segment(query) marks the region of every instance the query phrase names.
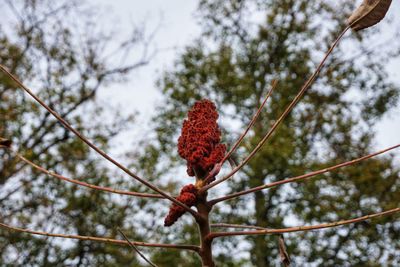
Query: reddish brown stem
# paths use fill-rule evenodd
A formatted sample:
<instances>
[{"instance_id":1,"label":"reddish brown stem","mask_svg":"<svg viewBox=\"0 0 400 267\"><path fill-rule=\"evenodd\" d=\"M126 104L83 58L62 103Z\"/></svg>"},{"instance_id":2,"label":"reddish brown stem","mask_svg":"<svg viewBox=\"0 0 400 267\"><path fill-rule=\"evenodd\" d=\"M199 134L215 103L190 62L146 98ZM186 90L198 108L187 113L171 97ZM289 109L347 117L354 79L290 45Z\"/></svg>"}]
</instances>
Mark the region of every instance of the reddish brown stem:
<instances>
[{"instance_id":1,"label":"reddish brown stem","mask_svg":"<svg viewBox=\"0 0 400 267\"><path fill-rule=\"evenodd\" d=\"M73 235L57 234L45 232L37 231L16 227L11 226L0 222L0 227L8 230L35 235L39 235L43 236L63 238L72 239L86 240L90 241L106 243L118 245L124 245L128 246L129 245L128 241L109 238L98 237L88 236ZM186 245L164 244L153 243L137 242L132 242L135 246L152 247L171 249L176 249L193 251L198 253L201 249L197 246L191 245Z\"/></svg>"},{"instance_id":2,"label":"reddish brown stem","mask_svg":"<svg viewBox=\"0 0 400 267\"><path fill-rule=\"evenodd\" d=\"M208 204L206 198L208 194L204 194L199 196L199 200L196 206L198 211L204 220L197 222L200 236L200 249L199 254L201 258L203 267L215 267L215 264L213 260L212 251L212 239L207 238L210 234L209 214L212 208Z\"/></svg>"},{"instance_id":3,"label":"reddish brown stem","mask_svg":"<svg viewBox=\"0 0 400 267\"><path fill-rule=\"evenodd\" d=\"M207 193L197 194L197 201L196 208L199 213L203 218L203 220L197 221L198 231L199 229L200 243L200 251L199 253L203 267L207 266L208 267L215 267L215 264L213 260L212 251L212 239L207 238L210 234L210 228L209 215L211 210L211 206L207 203ZM198 176L198 180L202 180Z\"/></svg>"},{"instance_id":4,"label":"reddish brown stem","mask_svg":"<svg viewBox=\"0 0 400 267\"><path fill-rule=\"evenodd\" d=\"M317 230L327 228L331 228L349 224L357 223L375 218L380 217L391 215L400 212L400 208L395 208L393 209L360 217L352 219L339 221L331 223L327 223L310 226L305 226L293 227L278 229L269 229L249 231L220 232L215 232L210 234L209 237L211 239L219 237L235 236L250 235L263 235L280 234L294 232L306 231Z\"/></svg>"},{"instance_id":5,"label":"reddish brown stem","mask_svg":"<svg viewBox=\"0 0 400 267\"><path fill-rule=\"evenodd\" d=\"M24 157L18 153L17 152L16 157L28 164L39 171L46 174L61 180L81 186L82 186L96 190L113 193L123 195L134 196L138 197L151 198L165 199L166 198L161 195L157 194L152 194L135 192L119 190L107 187L103 187L72 179L50 171L32 162Z\"/></svg>"},{"instance_id":6,"label":"reddish brown stem","mask_svg":"<svg viewBox=\"0 0 400 267\"><path fill-rule=\"evenodd\" d=\"M237 228L246 229L261 230L265 230L266 228L261 227L257 226L247 225L229 224L225 223L215 223L217 224L213 224L209 225L212 227L219 228Z\"/></svg>"},{"instance_id":7,"label":"reddish brown stem","mask_svg":"<svg viewBox=\"0 0 400 267\"><path fill-rule=\"evenodd\" d=\"M209 201L209 205L214 205L222 201L230 200L231 199L244 195L260 191L269 188L289 183L296 182L303 180L328 172L344 167L352 165L371 158L382 154L400 147L400 144L393 146L385 149L365 156L349 161L342 163L326 168L316 171L291 178L286 179L263 185L239 192L238 192L222 197Z\"/></svg>"},{"instance_id":8,"label":"reddish brown stem","mask_svg":"<svg viewBox=\"0 0 400 267\"><path fill-rule=\"evenodd\" d=\"M350 28L348 25L340 34L338 38L334 42L318 66L316 70L312 75L307 81L296 96L285 110L277 120L272 126L268 132L247 157L235 168L228 174L224 177L211 183L203 188L202 188L201 192L204 192L217 185L227 180L233 176L237 172L246 164L250 161L253 157L261 148L274 132L280 124L286 117L298 102L307 90L315 80L325 63L330 54L331 54L349 28Z\"/></svg>"},{"instance_id":9,"label":"reddish brown stem","mask_svg":"<svg viewBox=\"0 0 400 267\"><path fill-rule=\"evenodd\" d=\"M72 132L81 140L104 158L133 178L147 187L158 193L177 205L183 208L191 214L198 220L201 220L201 216L195 211L183 203L179 201L151 183L145 180L134 173L120 163L115 160L110 156L95 145L84 136L78 131L74 128L55 111L47 105L35 94L27 87L15 76L8 71L4 66L0 64L0 70L2 71L23 89L27 93L36 101L49 112L66 128Z\"/></svg>"}]
</instances>

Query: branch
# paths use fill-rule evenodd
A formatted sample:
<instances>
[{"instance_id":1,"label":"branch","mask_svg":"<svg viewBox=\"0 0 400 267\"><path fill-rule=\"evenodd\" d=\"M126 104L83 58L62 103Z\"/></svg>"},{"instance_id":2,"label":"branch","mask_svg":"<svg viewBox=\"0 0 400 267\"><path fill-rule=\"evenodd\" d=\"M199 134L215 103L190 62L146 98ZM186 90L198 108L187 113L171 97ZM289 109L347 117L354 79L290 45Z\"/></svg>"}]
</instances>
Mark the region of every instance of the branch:
<instances>
[{"instance_id":1,"label":"branch","mask_svg":"<svg viewBox=\"0 0 400 267\"><path fill-rule=\"evenodd\" d=\"M15 76L8 71L4 66L0 64L0 70L2 71L10 78L15 82L27 93L36 101L49 112L66 128L72 132L80 139L90 147L104 158L133 178L147 187L158 193L177 205L183 208L191 214L198 220L204 220L197 212L168 194L162 190L151 183L145 180L129 170L120 163L115 160L105 152L100 149L74 128L55 111L47 105L36 95L28 88Z\"/></svg>"},{"instance_id":2,"label":"branch","mask_svg":"<svg viewBox=\"0 0 400 267\"><path fill-rule=\"evenodd\" d=\"M235 143L229 152L225 155L223 159L220 163L223 164L231 155L237 148L240 144L259 116L260 115L263 108L277 86L278 82L277 80L273 80L271 87L262 103L255 114L254 115L252 119L248 125L246 129Z\"/></svg>"},{"instance_id":3,"label":"branch","mask_svg":"<svg viewBox=\"0 0 400 267\"><path fill-rule=\"evenodd\" d=\"M37 231L21 228L11 226L0 222L0 227L8 230L13 231L35 235L39 235L43 236L63 238L72 239L84 240L98 242L111 244L118 245L124 245L126 246L130 244L127 241L109 238L98 237L88 236L73 235L57 234L45 232ZM163 244L154 243L136 242L132 242L135 246L149 247L153 247L171 249L189 250L190 251L199 252L199 247L192 245L185 245Z\"/></svg>"},{"instance_id":4,"label":"branch","mask_svg":"<svg viewBox=\"0 0 400 267\"><path fill-rule=\"evenodd\" d=\"M236 236L249 235L264 235L279 234L295 232L300 232L330 228L336 227L344 225L356 223L380 217L391 215L400 212L400 208L395 208L393 209L360 217L352 219L339 221L331 223L327 223L309 226L303 226L286 228L278 229L269 229L249 231L224 232L215 232L210 234L208 238L212 239L218 237Z\"/></svg>"},{"instance_id":5,"label":"branch","mask_svg":"<svg viewBox=\"0 0 400 267\"><path fill-rule=\"evenodd\" d=\"M151 198L166 199L162 196L157 194L151 194L135 192L119 190L107 187L103 187L76 180L72 179L50 171L36 164L22 156L22 155L18 153L17 152L16 157L28 164L39 171L43 173L64 181L96 190L108 192L123 195L136 196L138 197Z\"/></svg>"},{"instance_id":6,"label":"branch","mask_svg":"<svg viewBox=\"0 0 400 267\"><path fill-rule=\"evenodd\" d=\"M289 183L296 182L303 180L328 172L344 167L351 165L356 164L362 161L369 159L400 147L400 144L393 146L385 149L365 156L349 161L345 162L326 168L306 174L278 181L252 188L239 192L235 193L209 201L209 205L214 205L222 201L228 200L244 195L260 191L269 188Z\"/></svg>"},{"instance_id":7,"label":"branch","mask_svg":"<svg viewBox=\"0 0 400 267\"><path fill-rule=\"evenodd\" d=\"M140 251L127 237L122 230L118 229L118 230L124 238L136 253L144 260L150 265L154 267L158 267L157 266L145 257Z\"/></svg>"},{"instance_id":8,"label":"branch","mask_svg":"<svg viewBox=\"0 0 400 267\"><path fill-rule=\"evenodd\" d=\"M247 134L256 121L260 114L267 101L270 97L272 94L278 83L277 80L273 80L271 87L265 98L260 106L254 115L252 119L248 125L246 129L239 138L234 144L230 150L218 164L220 165L218 166L222 166L223 163L230 158L230 157L236 150L241 143L244 138ZM208 180L213 178L216 175L212 176L211 172L205 180L206 185Z\"/></svg>"},{"instance_id":9,"label":"branch","mask_svg":"<svg viewBox=\"0 0 400 267\"><path fill-rule=\"evenodd\" d=\"M216 228L236 228L247 229L260 230L264 230L267 228L257 226L247 225L230 224L224 223L215 223L217 224L212 224L209 226Z\"/></svg>"},{"instance_id":10,"label":"branch","mask_svg":"<svg viewBox=\"0 0 400 267\"><path fill-rule=\"evenodd\" d=\"M334 42L330 48L327 52L315 71L312 75L303 86L299 92L289 105L277 120L272 126L268 132L247 157L234 169L228 174L224 177L211 183L200 190L200 194L219 184L227 180L233 176L237 172L246 164L251 160L253 156L257 153L273 133L294 107L300 100L306 91L312 84L314 82L329 56L333 51L350 27L348 25L340 34L338 38Z\"/></svg>"}]
</instances>

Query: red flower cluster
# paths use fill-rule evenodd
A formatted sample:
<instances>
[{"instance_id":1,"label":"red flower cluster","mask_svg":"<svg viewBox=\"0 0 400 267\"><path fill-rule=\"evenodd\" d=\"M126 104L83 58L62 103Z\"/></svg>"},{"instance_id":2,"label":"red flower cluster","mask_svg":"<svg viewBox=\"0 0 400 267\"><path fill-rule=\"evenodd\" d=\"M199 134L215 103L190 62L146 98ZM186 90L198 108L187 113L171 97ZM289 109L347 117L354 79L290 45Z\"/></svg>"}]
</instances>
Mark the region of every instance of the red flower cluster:
<instances>
[{"instance_id":1,"label":"red flower cluster","mask_svg":"<svg viewBox=\"0 0 400 267\"><path fill-rule=\"evenodd\" d=\"M193 184L189 184L189 185L184 186L181 191L180 194L176 199L190 207L194 206L196 204L197 200L197 189ZM173 204L170 208L169 212L164 222L164 226L170 226L176 222L185 212L185 209L175 204Z\"/></svg>"},{"instance_id":2,"label":"red flower cluster","mask_svg":"<svg viewBox=\"0 0 400 267\"><path fill-rule=\"evenodd\" d=\"M178 142L178 151L180 156L187 160L187 172L189 176L195 176L196 173L201 177L205 178L213 169L215 165L223 159L226 149L225 145L220 144L221 138L221 132L217 123L218 115L215 105L209 100L203 100L195 103L195 104L188 114L188 119L184 121L182 130ZM176 199L190 207L194 206L198 200L197 194L198 190L192 183L183 187L179 195ZM176 204L172 204L168 214L164 222L164 226L171 226L185 213L185 209Z\"/></svg>"},{"instance_id":3,"label":"red flower cluster","mask_svg":"<svg viewBox=\"0 0 400 267\"><path fill-rule=\"evenodd\" d=\"M178 152L181 157L187 160L187 172L189 176L194 176L195 172L201 175L205 175L212 170L215 164L221 161L224 156L227 147L223 144L220 144L221 138L221 132L217 123L218 115L214 103L209 100L203 100L195 103L195 104L188 114L188 120L184 121L181 135L178 140Z\"/></svg>"}]
</instances>

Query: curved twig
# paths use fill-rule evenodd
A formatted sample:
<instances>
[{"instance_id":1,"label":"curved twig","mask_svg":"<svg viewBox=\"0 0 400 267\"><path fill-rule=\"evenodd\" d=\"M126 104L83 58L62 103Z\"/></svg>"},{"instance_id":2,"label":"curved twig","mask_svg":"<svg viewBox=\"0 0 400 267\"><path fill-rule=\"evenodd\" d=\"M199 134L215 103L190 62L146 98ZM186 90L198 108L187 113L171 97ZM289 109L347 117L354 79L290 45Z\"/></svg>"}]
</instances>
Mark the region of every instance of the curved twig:
<instances>
[{"instance_id":1,"label":"curved twig","mask_svg":"<svg viewBox=\"0 0 400 267\"><path fill-rule=\"evenodd\" d=\"M241 143L244 138L247 134L256 121L265 105L268 100L277 86L278 82L277 80L273 80L271 86L271 87L263 101L245 130L234 144L230 150L218 164L222 165L225 161L229 159L230 157L236 150ZM205 184L207 184L208 180L212 179L214 177L213 176L209 174L209 175L205 180Z\"/></svg>"},{"instance_id":2,"label":"curved twig","mask_svg":"<svg viewBox=\"0 0 400 267\"><path fill-rule=\"evenodd\" d=\"M38 165L27 159L23 156L17 152L16 157L18 158L39 171L43 173L64 181L71 183L89 188L96 190L113 193L123 195L134 196L138 197L151 198L165 199L166 198L161 195L157 194L152 194L136 192L126 191L114 189L112 188L99 186L80 181L66 177L62 175L52 172Z\"/></svg>"},{"instance_id":3,"label":"curved twig","mask_svg":"<svg viewBox=\"0 0 400 267\"><path fill-rule=\"evenodd\" d=\"M267 228L257 226L247 225L230 224L224 223L214 223L216 224L212 224L209 226L216 228L236 228L247 229L260 230L264 230Z\"/></svg>"},{"instance_id":4,"label":"curved twig","mask_svg":"<svg viewBox=\"0 0 400 267\"><path fill-rule=\"evenodd\" d=\"M140 177L131 171L120 163L115 160L105 152L99 148L90 141L82 134L74 128L55 111L47 105L35 94L27 87L15 76L7 70L4 66L0 64L0 70L2 71L17 84L36 101L49 112L66 128L72 132L81 140L104 158L133 178L147 187L158 193L177 205L183 208L196 218L198 220L204 220L197 212L168 194L156 186Z\"/></svg>"},{"instance_id":5,"label":"curved twig","mask_svg":"<svg viewBox=\"0 0 400 267\"><path fill-rule=\"evenodd\" d=\"M270 98L273 92L276 88L278 84L278 80L273 80L271 86L271 87L267 94L262 103L254 115L252 119L248 125L246 129L234 144L230 150L224 157L221 161L220 163L224 163L232 154L235 151L256 121L269 98Z\"/></svg>"},{"instance_id":6,"label":"curved twig","mask_svg":"<svg viewBox=\"0 0 400 267\"><path fill-rule=\"evenodd\" d=\"M129 245L128 241L109 238L98 237L88 236L73 235L57 234L45 232L37 231L11 226L0 222L0 227L8 230L35 235L39 235L43 236L63 238L72 239L86 240L90 241L106 243L118 245ZM164 244L153 243L137 242L132 242L135 246L149 247L153 247L171 249L176 249L193 251L198 253L200 248L194 245L186 245Z\"/></svg>"},{"instance_id":7,"label":"curved twig","mask_svg":"<svg viewBox=\"0 0 400 267\"><path fill-rule=\"evenodd\" d=\"M315 80L325 63L327 59L334 49L338 44L344 35L348 30L351 26L347 26L340 34L327 52L315 71L312 75L303 86L299 92L289 105L272 126L271 128L263 138L246 158L234 169L228 174L224 177L213 182L202 188L200 191L202 193L223 182L230 178L252 159L254 155L258 152L265 143L274 132L280 124L286 117L294 107L300 100L306 91L311 85Z\"/></svg>"},{"instance_id":8,"label":"curved twig","mask_svg":"<svg viewBox=\"0 0 400 267\"><path fill-rule=\"evenodd\" d=\"M118 230L120 233L132 248L140 257L150 265L154 267L158 267L154 263L147 259L145 255L141 253L139 249L136 247L134 243L129 240L127 236L126 236L122 230L118 229Z\"/></svg>"},{"instance_id":9,"label":"curved twig","mask_svg":"<svg viewBox=\"0 0 400 267\"><path fill-rule=\"evenodd\" d=\"M389 210L364 216L352 219L347 220L343 220L331 223L327 223L309 226L305 226L293 227L278 229L269 229L249 231L244 231L222 232L215 232L210 234L208 238L212 239L219 237L235 236L250 235L264 235L279 234L295 232L307 231L323 229L336 227L344 225L356 223L376 218L390 215L395 214L400 212L400 208L396 208Z\"/></svg>"},{"instance_id":10,"label":"curved twig","mask_svg":"<svg viewBox=\"0 0 400 267\"><path fill-rule=\"evenodd\" d=\"M400 144L393 146L385 149L365 156L349 161L345 162L326 168L316 171L298 176L266 184L228 195L209 201L209 205L214 205L222 201L230 200L231 199L244 195L260 191L269 188L289 183L296 182L303 180L328 172L344 167L355 164L382 154L400 147Z\"/></svg>"}]
</instances>

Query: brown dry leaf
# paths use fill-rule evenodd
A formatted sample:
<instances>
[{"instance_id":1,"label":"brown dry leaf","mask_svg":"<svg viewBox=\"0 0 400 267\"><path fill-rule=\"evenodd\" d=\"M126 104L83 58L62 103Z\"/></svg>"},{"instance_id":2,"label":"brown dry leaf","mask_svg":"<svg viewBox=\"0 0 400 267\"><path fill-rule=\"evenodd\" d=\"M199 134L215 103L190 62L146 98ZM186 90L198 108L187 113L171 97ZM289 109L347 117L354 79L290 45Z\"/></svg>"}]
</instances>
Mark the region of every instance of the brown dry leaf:
<instances>
[{"instance_id":1,"label":"brown dry leaf","mask_svg":"<svg viewBox=\"0 0 400 267\"><path fill-rule=\"evenodd\" d=\"M380 22L385 16L391 4L392 0L364 0L362 4L353 13L349 18L347 22L353 30L358 31L372 26Z\"/></svg>"},{"instance_id":2,"label":"brown dry leaf","mask_svg":"<svg viewBox=\"0 0 400 267\"><path fill-rule=\"evenodd\" d=\"M0 137L0 148L10 148L12 143L10 140L3 138Z\"/></svg>"}]
</instances>

